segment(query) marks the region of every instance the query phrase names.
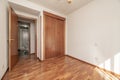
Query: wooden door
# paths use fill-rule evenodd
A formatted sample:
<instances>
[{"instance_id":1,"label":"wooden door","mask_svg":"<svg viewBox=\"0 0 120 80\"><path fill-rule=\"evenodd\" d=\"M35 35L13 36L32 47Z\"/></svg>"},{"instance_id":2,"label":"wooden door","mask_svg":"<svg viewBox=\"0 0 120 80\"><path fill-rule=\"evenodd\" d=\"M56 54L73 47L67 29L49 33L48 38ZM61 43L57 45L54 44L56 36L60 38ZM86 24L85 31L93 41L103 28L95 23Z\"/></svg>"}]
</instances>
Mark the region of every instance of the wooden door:
<instances>
[{"instance_id":1,"label":"wooden door","mask_svg":"<svg viewBox=\"0 0 120 80\"><path fill-rule=\"evenodd\" d=\"M18 23L17 20L18 22L18 17L17 16L13 10L13 9L10 8L9 11L9 70L11 71L13 67L14 67L18 60Z\"/></svg>"},{"instance_id":2,"label":"wooden door","mask_svg":"<svg viewBox=\"0 0 120 80\"><path fill-rule=\"evenodd\" d=\"M55 52L57 56L63 56L64 55L65 47L65 26L64 28L65 24L65 21L58 19L56 19L56 23L55 32L55 45L56 51Z\"/></svg>"},{"instance_id":3,"label":"wooden door","mask_svg":"<svg viewBox=\"0 0 120 80\"><path fill-rule=\"evenodd\" d=\"M45 55L45 59L46 59L59 56L63 56L64 55L65 47L65 37L64 39L65 35L65 19L50 13L44 12L44 28L45 26L44 31L45 33L44 38L45 42L44 45L45 45L44 49Z\"/></svg>"}]
</instances>

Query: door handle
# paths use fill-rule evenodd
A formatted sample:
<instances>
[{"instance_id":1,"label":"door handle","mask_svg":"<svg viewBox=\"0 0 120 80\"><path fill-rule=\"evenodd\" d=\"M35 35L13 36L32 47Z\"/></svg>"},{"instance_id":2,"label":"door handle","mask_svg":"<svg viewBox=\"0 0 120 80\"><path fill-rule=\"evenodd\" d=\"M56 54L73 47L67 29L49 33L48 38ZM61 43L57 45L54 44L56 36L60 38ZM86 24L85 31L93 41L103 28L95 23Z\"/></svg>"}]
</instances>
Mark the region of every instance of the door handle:
<instances>
[{"instance_id":1,"label":"door handle","mask_svg":"<svg viewBox=\"0 0 120 80\"><path fill-rule=\"evenodd\" d=\"M9 39L9 41L12 41L16 39L14 39Z\"/></svg>"}]
</instances>

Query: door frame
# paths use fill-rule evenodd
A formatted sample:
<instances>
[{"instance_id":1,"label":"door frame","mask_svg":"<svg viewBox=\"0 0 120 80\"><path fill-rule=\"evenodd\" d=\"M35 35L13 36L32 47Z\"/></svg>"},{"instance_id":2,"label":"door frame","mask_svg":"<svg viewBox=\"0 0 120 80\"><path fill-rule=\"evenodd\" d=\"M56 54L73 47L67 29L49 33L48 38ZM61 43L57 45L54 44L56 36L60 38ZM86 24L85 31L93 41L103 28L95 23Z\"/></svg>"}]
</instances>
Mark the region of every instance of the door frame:
<instances>
[{"instance_id":1,"label":"door frame","mask_svg":"<svg viewBox=\"0 0 120 80\"><path fill-rule=\"evenodd\" d=\"M12 13L11 8L10 6L8 10L9 12L9 28L8 32L9 30L8 34L9 32L8 36L8 41L9 41L8 45L9 47L8 48L9 56L8 54L8 58L9 62L8 60L9 65L8 63L9 67L9 71L11 71L11 48L10 50L11 41L9 39L10 39L11 33L10 35L11 27L11 11Z\"/></svg>"},{"instance_id":2,"label":"door frame","mask_svg":"<svg viewBox=\"0 0 120 80\"><path fill-rule=\"evenodd\" d=\"M65 21L64 22L64 54L65 56L66 46L66 18L62 17L52 13L46 12L48 11L43 11L43 60L45 60L46 59L45 54L45 31L46 33L45 28L45 23L46 25L45 20L45 16L47 15L54 18L61 20Z\"/></svg>"},{"instance_id":3,"label":"door frame","mask_svg":"<svg viewBox=\"0 0 120 80\"><path fill-rule=\"evenodd\" d=\"M26 17L27 16L19 15L19 17L26 20L33 21L35 23L34 30L35 30L35 35L34 36L35 36L35 54L37 54L37 51L36 50L37 50L37 22L38 20L34 18ZM31 33L30 33L30 28L29 28L29 43L30 45L29 45L29 50L30 50L30 52L29 52L31 54ZM36 55L37 58L37 55ZM30 27L31 27L31 26Z\"/></svg>"},{"instance_id":4,"label":"door frame","mask_svg":"<svg viewBox=\"0 0 120 80\"><path fill-rule=\"evenodd\" d=\"M35 30L34 28L35 32L35 54L37 58L37 20L34 21L35 25Z\"/></svg>"}]
</instances>

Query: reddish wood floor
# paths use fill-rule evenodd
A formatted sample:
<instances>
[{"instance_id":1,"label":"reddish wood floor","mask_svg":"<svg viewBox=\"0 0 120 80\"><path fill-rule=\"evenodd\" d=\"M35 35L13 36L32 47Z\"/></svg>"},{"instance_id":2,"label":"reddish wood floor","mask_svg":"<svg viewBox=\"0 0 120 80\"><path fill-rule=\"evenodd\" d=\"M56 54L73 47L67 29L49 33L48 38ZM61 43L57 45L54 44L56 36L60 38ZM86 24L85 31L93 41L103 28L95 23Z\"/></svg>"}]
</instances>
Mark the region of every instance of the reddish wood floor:
<instances>
[{"instance_id":1,"label":"reddish wood floor","mask_svg":"<svg viewBox=\"0 0 120 80\"><path fill-rule=\"evenodd\" d=\"M3 80L120 80L120 79L117 78L112 75L110 75L107 73L97 68L87 64L83 62L72 58L67 56L62 57L58 57L46 60L46 61L41 62L34 57L35 56L32 56L28 57L20 59L16 66L14 67L12 71L7 73Z\"/></svg>"}]
</instances>

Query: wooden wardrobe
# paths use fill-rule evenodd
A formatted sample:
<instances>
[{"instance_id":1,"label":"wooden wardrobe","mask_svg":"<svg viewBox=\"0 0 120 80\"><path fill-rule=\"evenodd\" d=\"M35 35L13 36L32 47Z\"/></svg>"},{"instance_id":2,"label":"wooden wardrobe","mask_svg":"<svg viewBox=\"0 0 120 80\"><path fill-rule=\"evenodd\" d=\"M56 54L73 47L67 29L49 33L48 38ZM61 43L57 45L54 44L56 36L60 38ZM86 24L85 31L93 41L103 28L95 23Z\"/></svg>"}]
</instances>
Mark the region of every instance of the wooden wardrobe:
<instances>
[{"instance_id":1,"label":"wooden wardrobe","mask_svg":"<svg viewBox=\"0 0 120 80\"><path fill-rule=\"evenodd\" d=\"M64 56L65 52L65 18L52 14L44 11L44 59L46 59L56 57Z\"/></svg>"}]
</instances>

